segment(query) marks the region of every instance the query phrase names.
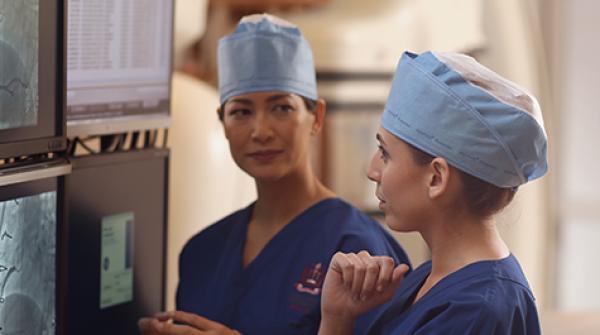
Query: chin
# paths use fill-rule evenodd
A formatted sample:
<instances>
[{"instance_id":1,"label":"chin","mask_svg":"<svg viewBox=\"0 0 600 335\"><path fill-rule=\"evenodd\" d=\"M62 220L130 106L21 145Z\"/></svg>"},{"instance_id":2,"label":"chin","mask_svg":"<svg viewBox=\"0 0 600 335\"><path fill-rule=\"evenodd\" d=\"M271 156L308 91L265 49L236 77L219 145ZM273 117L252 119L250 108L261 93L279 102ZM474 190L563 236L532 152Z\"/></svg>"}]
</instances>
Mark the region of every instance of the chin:
<instances>
[{"instance_id":1,"label":"chin","mask_svg":"<svg viewBox=\"0 0 600 335\"><path fill-rule=\"evenodd\" d=\"M244 170L252 177L258 181L273 182L282 179L285 175L284 171L277 169L271 169L273 168L265 169L252 169Z\"/></svg>"},{"instance_id":2,"label":"chin","mask_svg":"<svg viewBox=\"0 0 600 335\"><path fill-rule=\"evenodd\" d=\"M265 175L259 174L261 175L254 175L253 178L258 182L276 182L280 180L281 180L282 177L279 175Z\"/></svg>"},{"instance_id":3,"label":"chin","mask_svg":"<svg viewBox=\"0 0 600 335\"><path fill-rule=\"evenodd\" d=\"M398 232L411 232L416 230L416 227L405 220L400 219L390 214L386 213L384 223L392 230Z\"/></svg>"}]
</instances>

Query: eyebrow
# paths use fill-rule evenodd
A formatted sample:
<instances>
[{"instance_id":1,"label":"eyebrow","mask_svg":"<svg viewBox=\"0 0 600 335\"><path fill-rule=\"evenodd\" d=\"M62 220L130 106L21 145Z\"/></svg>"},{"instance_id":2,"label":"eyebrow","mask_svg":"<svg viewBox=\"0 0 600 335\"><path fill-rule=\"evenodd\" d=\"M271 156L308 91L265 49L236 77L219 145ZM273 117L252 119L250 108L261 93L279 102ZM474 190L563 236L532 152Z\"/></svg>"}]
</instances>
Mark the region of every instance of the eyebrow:
<instances>
[{"instance_id":1,"label":"eyebrow","mask_svg":"<svg viewBox=\"0 0 600 335\"><path fill-rule=\"evenodd\" d=\"M235 98L228 100L225 104L225 105L231 103L239 103L247 105L253 105L253 101L251 99L239 98ZM270 102L285 98L291 97L293 95L289 94L279 94L268 97L265 101Z\"/></svg>"},{"instance_id":2,"label":"eyebrow","mask_svg":"<svg viewBox=\"0 0 600 335\"><path fill-rule=\"evenodd\" d=\"M376 139L384 146L386 146L386 144L382 137L378 132L376 135Z\"/></svg>"},{"instance_id":3,"label":"eyebrow","mask_svg":"<svg viewBox=\"0 0 600 335\"><path fill-rule=\"evenodd\" d=\"M253 104L252 100L248 99L240 98L234 98L230 100L229 100L224 104L226 105L232 103L239 103L247 105L251 105Z\"/></svg>"},{"instance_id":4,"label":"eyebrow","mask_svg":"<svg viewBox=\"0 0 600 335\"><path fill-rule=\"evenodd\" d=\"M266 99L267 102L271 102L277 100L290 97L293 96L290 94L279 94L271 96Z\"/></svg>"}]
</instances>

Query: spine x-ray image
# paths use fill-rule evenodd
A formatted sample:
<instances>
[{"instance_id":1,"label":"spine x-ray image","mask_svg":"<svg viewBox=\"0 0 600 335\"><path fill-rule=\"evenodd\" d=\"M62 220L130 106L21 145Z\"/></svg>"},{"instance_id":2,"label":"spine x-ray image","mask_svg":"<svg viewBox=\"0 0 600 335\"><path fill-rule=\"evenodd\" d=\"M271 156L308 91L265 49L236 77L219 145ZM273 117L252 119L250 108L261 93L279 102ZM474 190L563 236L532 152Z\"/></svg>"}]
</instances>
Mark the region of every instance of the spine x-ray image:
<instances>
[{"instance_id":1,"label":"spine x-ray image","mask_svg":"<svg viewBox=\"0 0 600 335\"><path fill-rule=\"evenodd\" d=\"M50 192L37 195L0 202L0 335L14 334L45 335L55 334L55 281L56 239L56 192Z\"/></svg>"},{"instance_id":2,"label":"spine x-ray image","mask_svg":"<svg viewBox=\"0 0 600 335\"><path fill-rule=\"evenodd\" d=\"M38 92L38 82L39 16L39 0L0 0L0 130L4 129L17 128L37 125L39 97Z\"/></svg>"}]
</instances>

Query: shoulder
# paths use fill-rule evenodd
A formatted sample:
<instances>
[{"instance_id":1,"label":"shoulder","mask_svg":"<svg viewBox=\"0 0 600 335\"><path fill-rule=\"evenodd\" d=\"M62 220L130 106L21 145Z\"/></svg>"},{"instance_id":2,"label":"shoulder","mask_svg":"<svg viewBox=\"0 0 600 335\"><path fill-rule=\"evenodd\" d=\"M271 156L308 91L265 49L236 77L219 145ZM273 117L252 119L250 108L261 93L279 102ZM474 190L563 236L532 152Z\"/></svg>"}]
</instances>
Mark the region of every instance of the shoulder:
<instances>
[{"instance_id":1,"label":"shoulder","mask_svg":"<svg viewBox=\"0 0 600 335\"><path fill-rule=\"evenodd\" d=\"M517 283L500 280L493 285L490 285L481 297L473 298L471 305L472 315L470 323L474 333L493 333L506 334L510 333L521 334L539 334L539 322L537 310L533 296L530 290ZM460 303L456 306L460 308Z\"/></svg>"},{"instance_id":2,"label":"shoulder","mask_svg":"<svg viewBox=\"0 0 600 335\"><path fill-rule=\"evenodd\" d=\"M398 243L385 229L382 223L378 222L354 206L341 199L338 198L331 202L327 212L320 216L329 222L333 223L330 229L334 229L340 236L340 243L337 249L343 252L357 252L365 250L374 255L388 255L403 263L410 264L407 255Z\"/></svg>"},{"instance_id":3,"label":"shoulder","mask_svg":"<svg viewBox=\"0 0 600 335\"><path fill-rule=\"evenodd\" d=\"M520 334L539 334L539 322L535 299L520 268L515 268L516 260L506 259L494 263L488 274L466 280L464 285L453 293L449 300L449 316L462 320L469 325L471 331L466 333L507 334L513 332Z\"/></svg>"},{"instance_id":4,"label":"shoulder","mask_svg":"<svg viewBox=\"0 0 600 335\"><path fill-rule=\"evenodd\" d=\"M535 299L531 291L520 283L496 277L497 278L491 278L465 286L461 291L457 293L452 301L458 305L471 305L478 308L484 314L489 318L505 318L516 309L527 308L535 305Z\"/></svg>"},{"instance_id":5,"label":"shoulder","mask_svg":"<svg viewBox=\"0 0 600 335\"><path fill-rule=\"evenodd\" d=\"M527 304L535 304L535 299L533 294L518 262L514 256L511 255L503 259L495 261L485 261L473 264L461 270L462 274L462 287L455 293L455 298L460 301L458 295L466 298L477 304L481 304L489 314L496 314L506 312L506 308L510 309L522 307Z\"/></svg>"},{"instance_id":6,"label":"shoulder","mask_svg":"<svg viewBox=\"0 0 600 335\"><path fill-rule=\"evenodd\" d=\"M449 275L436 284L424 297L413 305L404 319L389 319L394 321L381 321L390 329L402 329L407 333L432 334L540 334L539 320L533 296L513 256L497 261L484 261L473 263ZM404 306L404 300L428 274L432 263L428 261L407 276L404 288L394 306Z\"/></svg>"},{"instance_id":7,"label":"shoulder","mask_svg":"<svg viewBox=\"0 0 600 335\"><path fill-rule=\"evenodd\" d=\"M181 258L185 258L187 254L197 254L198 251L205 250L213 251L219 248L219 246L223 245L223 241L231 234L234 233L234 228L239 225L245 223L245 221L249 215L252 205L239 210L221 219L190 238L184 246L181 253Z\"/></svg>"},{"instance_id":8,"label":"shoulder","mask_svg":"<svg viewBox=\"0 0 600 335\"><path fill-rule=\"evenodd\" d=\"M337 228L349 231L363 231L373 229L373 227L377 227L377 229L381 229L381 225L358 208L340 198L332 198L323 201L321 207L315 207L315 209L320 211L320 217L324 219L334 219L338 224Z\"/></svg>"},{"instance_id":9,"label":"shoulder","mask_svg":"<svg viewBox=\"0 0 600 335\"><path fill-rule=\"evenodd\" d=\"M477 287L469 289L465 286L463 290L455 291L451 297L426 304L425 309L421 308L420 315L414 325L421 333L435 334L539 334L539 321L533 300L529 299L526 293L523 301L523 292L520 287L513 287L513 283L508 285L510 293L506 294L505 288L491 283L484 288Z\"/></svg>"}]
</instances>

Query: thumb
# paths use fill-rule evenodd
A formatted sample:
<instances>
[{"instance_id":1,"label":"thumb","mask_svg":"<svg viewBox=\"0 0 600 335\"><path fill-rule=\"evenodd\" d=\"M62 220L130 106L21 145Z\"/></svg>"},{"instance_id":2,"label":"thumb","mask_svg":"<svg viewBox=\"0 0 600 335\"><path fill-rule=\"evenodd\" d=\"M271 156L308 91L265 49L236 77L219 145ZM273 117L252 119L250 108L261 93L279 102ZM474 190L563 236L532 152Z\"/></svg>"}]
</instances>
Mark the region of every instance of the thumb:
<instances>
[{"instance_id":1,"label":"thumb","mask_svg":"<svg viewBox=\"0 0 600 335\"><path fill-rule=\"evenodd\" d=\"M400 285L405 275L408 271L409 269L408 265L404 264L400 264L393 270L391 284L393 287L398 288Z\"/></svg>"}]
</instances>

